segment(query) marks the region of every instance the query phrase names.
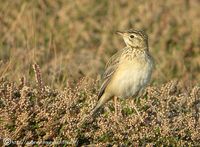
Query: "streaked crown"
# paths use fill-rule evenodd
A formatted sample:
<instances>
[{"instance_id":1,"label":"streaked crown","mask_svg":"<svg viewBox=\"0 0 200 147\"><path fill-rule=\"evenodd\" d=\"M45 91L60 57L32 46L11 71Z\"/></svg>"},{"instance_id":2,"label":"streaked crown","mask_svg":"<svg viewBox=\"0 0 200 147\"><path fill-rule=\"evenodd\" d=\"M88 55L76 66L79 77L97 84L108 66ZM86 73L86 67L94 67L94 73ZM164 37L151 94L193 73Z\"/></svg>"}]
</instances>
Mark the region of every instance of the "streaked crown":
<instances>
[{"instance_id":1,"label":"streaked crown","mask_svg":"<svg viewBox=\"0 0 200 147\"><path fill-rule=\"evenodd\" d=\"M148 38L147 34L143 31L142 30L138 30L130 29L130 30L122 32L118 31L117 33L121 35L122 35L123 38L127 46L130 46L136 48L148 48Z\"/></svg>"}]
</instances>

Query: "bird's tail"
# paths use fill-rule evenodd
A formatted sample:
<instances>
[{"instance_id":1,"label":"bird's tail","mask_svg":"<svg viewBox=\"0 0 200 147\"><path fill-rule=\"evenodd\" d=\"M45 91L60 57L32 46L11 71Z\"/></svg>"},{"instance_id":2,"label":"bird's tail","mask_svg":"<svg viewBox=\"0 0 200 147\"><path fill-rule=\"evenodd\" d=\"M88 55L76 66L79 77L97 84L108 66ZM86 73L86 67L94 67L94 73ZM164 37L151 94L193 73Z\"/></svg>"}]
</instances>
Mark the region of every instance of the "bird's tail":
<instances>
[{"instance_id":1,"label":"bird's tail","mask_svg":"<svg viewBox=\"0 0 200 147\"><path fill-rule=\"evenodd\" d=\"M107 94L104 93L100 98L98 102L97 103L97 104L94 108L90 113L90 114L86 116L81 120L79 125L81 126L85 126L83 125L90 123L91 121L92 123L97 113L106 102L112 98Z\"/></svg>"},{"instance_id":2,"label":"bird's tail","mask_svg":"<svg viewBox=\"0 0 200 147\"><path fill-rule=\"evenodd\" d=\"M90 115L94 117L96 114L105 103L110 100L111 96L107 95L109 94L104 93L100 98L98 102L97 103L97 104L94 109L90 112Z\"/></svg>"}]
</instances>

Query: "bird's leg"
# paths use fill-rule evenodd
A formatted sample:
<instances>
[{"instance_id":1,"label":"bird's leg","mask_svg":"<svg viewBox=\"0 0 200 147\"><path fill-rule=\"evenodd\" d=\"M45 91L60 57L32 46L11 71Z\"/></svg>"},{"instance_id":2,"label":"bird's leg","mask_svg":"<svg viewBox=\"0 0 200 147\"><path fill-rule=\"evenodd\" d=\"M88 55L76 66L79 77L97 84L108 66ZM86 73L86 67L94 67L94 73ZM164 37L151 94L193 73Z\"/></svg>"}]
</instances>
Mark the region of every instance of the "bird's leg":
<instances>
[{"instance_id":1,"label":"bird's leg","mask_svg":"<svg viewBox=\"0 0 200 147\"><path fill-rule=\"evenodd\" d=\"M131 100L131 104L136 112L138 116L141 121L141 122L145 122L144 121L136 107L134 103L134 100Z\"/></svg>"},{"instance_id":2,"label":"bird's leg","mask_svg":"<svg viewBox=\"0 0 200 147\"><path fill-rule=\"evenodd\" d=\"M114 103L115 107L114 105L115 109L115 117L116 119L118 114L117 109L117 97L115 95L114 99Z\"/></svg>"}]
</instances>

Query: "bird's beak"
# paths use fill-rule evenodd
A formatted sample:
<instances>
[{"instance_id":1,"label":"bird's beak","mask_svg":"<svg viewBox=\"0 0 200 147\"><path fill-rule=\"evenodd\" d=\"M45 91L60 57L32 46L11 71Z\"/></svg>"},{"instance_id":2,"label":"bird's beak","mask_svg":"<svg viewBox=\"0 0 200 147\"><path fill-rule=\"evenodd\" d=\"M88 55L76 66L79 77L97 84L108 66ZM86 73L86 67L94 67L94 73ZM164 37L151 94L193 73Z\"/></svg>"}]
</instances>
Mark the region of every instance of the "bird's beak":
<instances>
[{"instance_id":1,"label":"bird's beak","mask_svg":"<svg viewBox=\"0 0 200 147\"><path fill-rule=\"evenodd\" d=\"M124 32L118 31L117 30L116 34L123 36L124 34Z\"/></svg>"}]
</instances>

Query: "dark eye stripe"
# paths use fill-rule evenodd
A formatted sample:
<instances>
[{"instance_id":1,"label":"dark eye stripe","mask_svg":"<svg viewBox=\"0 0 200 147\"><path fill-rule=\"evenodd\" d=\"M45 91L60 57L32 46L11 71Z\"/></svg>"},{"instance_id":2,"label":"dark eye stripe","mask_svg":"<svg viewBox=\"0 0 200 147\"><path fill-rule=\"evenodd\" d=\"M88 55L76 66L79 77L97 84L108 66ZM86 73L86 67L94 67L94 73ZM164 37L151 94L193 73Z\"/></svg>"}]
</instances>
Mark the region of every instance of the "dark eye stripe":
<instances>
[{"instance_id":1,"label":"dark eye stripe","mask_svg":"<svg viewBox=\"0 0 200 147\"><path fill-rule=\"evenodd\" d=\"M131 29L126 32L130 33L134 33L140 35L142 38L147 39L148 39L148 37L146 33L142 30L137 30Z\"/></svg>"}]
</instances>

